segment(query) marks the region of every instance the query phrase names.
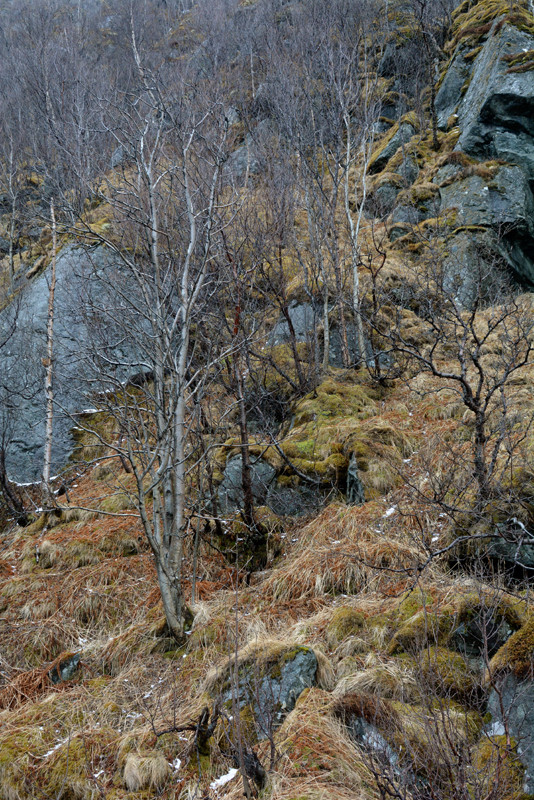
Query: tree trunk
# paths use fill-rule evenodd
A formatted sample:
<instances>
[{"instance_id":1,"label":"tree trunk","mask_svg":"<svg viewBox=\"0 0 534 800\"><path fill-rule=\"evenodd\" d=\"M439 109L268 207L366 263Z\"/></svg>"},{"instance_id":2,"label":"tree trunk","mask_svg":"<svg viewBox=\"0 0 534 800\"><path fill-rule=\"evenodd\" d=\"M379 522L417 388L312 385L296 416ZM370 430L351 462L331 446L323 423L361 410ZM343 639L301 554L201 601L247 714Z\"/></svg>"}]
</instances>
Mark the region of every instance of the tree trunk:
<instances>
[{"instance_id":1,"label":"tree trunk","mask_svg":"<svg viewBox=\"0 0 534 800\"><path fill-rule=\"evenodd\" d=\"M57 233L54 202L52 198L50 206L52 233L52 252L51 275L49 293L47 325L47 354L44 360L45 372L46 420L42 481L43 504L55 505L54 499L50 485L51 456L53 436L53 405L54 401L53 382L53 346L54 324L54 304L56 280Z\"/></svg>"}]
</instances>

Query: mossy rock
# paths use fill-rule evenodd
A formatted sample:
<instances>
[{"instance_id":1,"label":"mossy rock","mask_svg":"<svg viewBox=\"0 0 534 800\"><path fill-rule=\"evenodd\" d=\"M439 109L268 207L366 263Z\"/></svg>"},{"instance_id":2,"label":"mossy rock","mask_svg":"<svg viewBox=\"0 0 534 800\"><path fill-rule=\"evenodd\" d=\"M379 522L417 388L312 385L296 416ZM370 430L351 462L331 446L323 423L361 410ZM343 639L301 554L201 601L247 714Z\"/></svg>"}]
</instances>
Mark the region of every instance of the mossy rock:
<instances>
[{"instance_id":1,"label":"mossy rock","mask_svg":"<svg viewBox=\"0 0 534 800\"><path fill-rule=\"evenodd\" d=\"M281 642L265 641L264 643L258 642L240 651L238 655L237 685L234 685L234 659L229 659L218 672L214 672L209 684L210 695L217 698L233 714L236 700L240 709L248 706L252 708L258 738L263 739L269 736L269 732L280 725L286 714L292 710L299 696L305 688L314 686L317 680L318 666L317 656L311 648L301 645L289 646Z\"/></svg>"},{"instance_id":2,"label":"mossy rock","mask_svg":"<svg viewBox=\"0 0 534 800\"><path fill-rule=\"evenodd\" d=\"M515 632L497 652L492 659L490 663L490 669L492 673L509 671L521 679L534 676L534 617L530 617L519 630Z\"/></svg>"},{"instance_id":3,"label":"mossy rock","mask_svg":"<svg viewBox=\"0 0 534 800\"><path fill-rule=\"evenodd\" d=\"M454 615L450 613L421 610L404 622L394 635L387 651L392 654L403 651L410 652L415 652L425 647L446 644L455 622Z\"/></svg>"},{"instance_id":4,"label":"mossy rock","mask_svg":"<svg viewBox=\"0 0 534 800\"><path fill-rule=\"evenodd\" d=\"M330 646L334 646L348 637L358 634L365 623L365 617L363 613L351 607L343 607L335 610L326 631L327 640Z\"/></svg>"},{"instance_id":5,"label":"mossy rock","mask_svg":"<svg viewBox=\"0 0 534 800\"><path fill-rule=\"evenodd\" d=\"M506 800L525 800L533 796L523 794L525 770L517 751L517 744L514 739L509 740L505 735L485 737L473 748L471 756L471 765L468 778L469 786L474 796L483 797L491 796L497 785L499 790L499 796Z\"/></svg>"},{"instance_id":6,"label":"mossy rock","mask_svg":"<svg viewBox=\"0 0 534 800\"><path fill-rule=\"evenodd\" d=\"M476 676L470 669L466 660L459 654L442 647L430 647L421 654L421 674L427 686L433 690L437 696L454 699L472 705L479 699L479 682Z\"/></svg>"}]
</instances>

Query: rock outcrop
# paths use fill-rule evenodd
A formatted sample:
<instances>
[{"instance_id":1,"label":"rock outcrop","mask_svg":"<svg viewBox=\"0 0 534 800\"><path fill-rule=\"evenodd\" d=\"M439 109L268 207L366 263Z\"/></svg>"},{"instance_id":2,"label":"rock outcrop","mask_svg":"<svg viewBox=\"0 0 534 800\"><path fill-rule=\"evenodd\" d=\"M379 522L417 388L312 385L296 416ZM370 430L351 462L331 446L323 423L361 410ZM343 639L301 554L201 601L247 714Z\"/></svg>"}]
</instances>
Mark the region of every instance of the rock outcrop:
<instances>
[{"instance_id":1,"label":"rock outcrop","mask_svg":"<svg viewBox=\"0 0 534 800\"><path fill-rule=\"evenodd\" d=\"M72 429L76 422L76 414L94 404L92 393L98 368L91 357L91 343L93 335L98 335L95 313L106 306L106 272L113 269L113 260L104 247L86 249L68 245L57 257L54 332L54 432L52 454L52 471L56 472L64 466L73 448ZM36 481L41 477L46 408L45 400L43 360L46 354L46 334L49 288L49 271L45 270L22 288L19 300L0 313L0 333L13 331L2 354L2 370L4 382L9 386L9 402L3 408L5 433L8 441L6 463L9 476L18 481ZM130 348L118 343L114 351L124 379L139 371L139 364ZM90 299L96 295L99 301L96 308Z\"/></svg>"}]
</instances>

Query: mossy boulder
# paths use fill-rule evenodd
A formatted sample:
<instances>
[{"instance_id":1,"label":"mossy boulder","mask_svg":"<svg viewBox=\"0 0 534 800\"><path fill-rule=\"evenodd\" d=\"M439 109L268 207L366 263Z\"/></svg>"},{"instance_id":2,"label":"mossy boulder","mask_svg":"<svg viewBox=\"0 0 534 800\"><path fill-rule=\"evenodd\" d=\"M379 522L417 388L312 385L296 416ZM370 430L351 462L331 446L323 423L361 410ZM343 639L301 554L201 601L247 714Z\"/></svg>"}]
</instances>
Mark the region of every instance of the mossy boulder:
<instances>
[{"instance_id":1,"label":"mossy boulder","mask_svg":"<svg viewBox=\"0 0 534 800\"><path fill-rule=\"evenodd\" d=\"M490 666L492 673L510 672L519 678L534 678L534 618L530 617L523 626L512 635L493 657Z\"/></svg>"},{"instance_id":2,"label":"mossy boulder","mask_svg":"<svg viewBox=\"0 0 534 800\"><path fill-rule=\"evenodd\" d=\"M471 670L466 660L459 654L442 647L431 647L422 652L420 666L421 674L428 688L432 690L437 696L454 699L470 705L474 704L479 698L479 681L476 676Z\"/></svg>"},{"instance_id":3,"label":"mossy boulder","mask_svg":"<svg viewBox=\"0 0 534 800\"><path fill-rule=\"evenodd\" d=\"M524 798L525 768L518 753L517 742L504 735L482 736L479 743L472 749L472 763L469 773L468 783L473 796L479 796L486 797L492 794L498 785L499 796L509 800Z\"/></svg>"},{"instance_id":4,"label":"mossy boulder","mask_svg":"<svg viewBox=\"0 0 534 800\"><path fill-rule=\"evenodd\" d=\"M409 652L418 651L425 647L446 644L454 625L454 617L452 613L430 611L423 609L403 622L393 636L388 649L391 654L404 651Z\"/></svg>"},{"instance_id":5,"label":"mossy boulder","mask_svg":"<svg viewBox=\"0 0 534 800\"><path fill-rule=\"evenodd\" d=\"M293 709L298 698L303 690L317 684L318 662L316 654L311 648L300 645L290 646L277 642L265 641L256 643L239 652L237 664L233 658L228 661L208 679L208 687L211 695L219 700L233 714L235 703L239 709L250 707L254 717L258 739L267 738L271 731L280 725L287 713Z\"/></svg>"}]
</instances>

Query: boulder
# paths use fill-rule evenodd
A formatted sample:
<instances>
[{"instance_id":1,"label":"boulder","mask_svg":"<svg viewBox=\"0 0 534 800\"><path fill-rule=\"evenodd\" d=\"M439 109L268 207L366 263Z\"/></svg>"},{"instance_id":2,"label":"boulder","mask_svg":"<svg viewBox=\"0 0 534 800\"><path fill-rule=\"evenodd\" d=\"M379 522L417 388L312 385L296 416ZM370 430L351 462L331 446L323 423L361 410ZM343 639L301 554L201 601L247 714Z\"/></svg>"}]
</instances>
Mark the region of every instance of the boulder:
<instances>
[{"instance_id":1,"label":"boulder","mask_svg":"<svg viewBox=\"0 0 534 800\"><path fill-rule=\"evenodd\" d=\"M395 154L400 147L409 142L416 132L414 127L408 120L400 123L398 127L385 144L377 153L370 164L369 171L372 174L381 171L387 163Z\"/></svg>"},{"instance_id":2,"label":"boulder","mask_svg":"<svg viewBox=\"0 0 534 800\"><path fill-rule=\"evenodd\" d=\"M243 507L242 473L242 456L238 454L228 459L223 475L223 479L218 489L218 496L221 512L233 512ZM264 460L260 458L252 457L251 472L252 492L255 505L262 506L267 504L267 497L270 487L276 476L276 470Z\"/></svg>"},{"instance_id":3,"label":"boulder","mask_svg":"<svg viewBox=\"0 0 534 800\"><path fill-rule=\"evenodd\" d=\"M530 796L534 791L534 681L520 679L511 672L497 679L495 687L491 689L488 698L487 712L492 718L486 728L486 735L492 738L509 734L517 745L517 753L525 769L523 791Z\"/></svg>"},{"instance_id":4,"label":"boulder","mask_svg":"<svg viewBox=\"0 0 534 800\"><path fill-rule=\"evenodd\" d=\"M478 158L500 158L520 166L530 179L534 178L534 77L532 71L515 71L509 67L512 56L534 50L534 35L507 24L500 28L496 23L473 64L469 86L458 108L458 122L461 132L456 148Z\"/></svg>"},{"instance_id":5,"label":"boulder","mask_svg":"<svg viewBox=\"0 0 534 800\"><path fill-rule=\"evenodd\" d=\"M216 686L213 694L219 694L222 704L231 707L235 699L240 709L249 707L253 714L259 738L266 738L274 727L278 727L286 716L294 707L298 698L304 689L314 687L317 682L318 663L316 655L311 648L299 645L292 648L276 646L270 652L269 643L263 653L259 644L250 655L239 664L237 686L233 685L229 674L222 686Z\"/></svg>"}]
</instances>

